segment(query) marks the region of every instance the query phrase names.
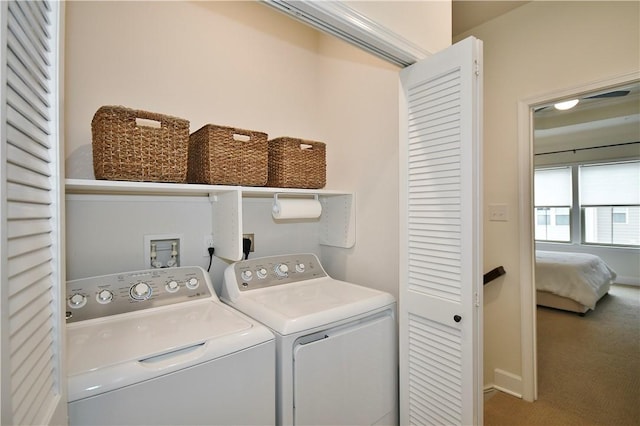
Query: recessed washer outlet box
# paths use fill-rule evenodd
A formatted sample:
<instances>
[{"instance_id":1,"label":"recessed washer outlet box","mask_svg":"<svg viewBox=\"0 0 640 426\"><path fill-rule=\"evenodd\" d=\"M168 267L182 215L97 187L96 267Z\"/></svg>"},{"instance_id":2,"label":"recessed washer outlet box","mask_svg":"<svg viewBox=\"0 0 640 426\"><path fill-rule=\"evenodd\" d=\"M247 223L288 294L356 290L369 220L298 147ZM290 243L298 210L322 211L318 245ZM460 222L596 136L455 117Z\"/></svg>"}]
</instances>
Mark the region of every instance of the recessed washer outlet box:
<instances>
[{"instance_id":1,"label":"recessed washer outlet box","mask_svg":"<svg viewBox=\"0 0 640 426\"><path fill-rule=\"evenodd\" d=\"M144 268L163 268L180 266L180 253L182 234L159 234L157 235L144 235Z\"/></svg>"},{"instance_id":2,"label":"recessed washer outlet box","mask_svg":"<svg viewBox=\"0 0 640 426\"><path fill-rule=\"evenodd\" d=\"M243 239L248 239L251 241L250 246L250 252L254 252L255 250L255 243L254 234L252 233L246 233L248 234L243 234Z\"/></svg>"}]
</instances>

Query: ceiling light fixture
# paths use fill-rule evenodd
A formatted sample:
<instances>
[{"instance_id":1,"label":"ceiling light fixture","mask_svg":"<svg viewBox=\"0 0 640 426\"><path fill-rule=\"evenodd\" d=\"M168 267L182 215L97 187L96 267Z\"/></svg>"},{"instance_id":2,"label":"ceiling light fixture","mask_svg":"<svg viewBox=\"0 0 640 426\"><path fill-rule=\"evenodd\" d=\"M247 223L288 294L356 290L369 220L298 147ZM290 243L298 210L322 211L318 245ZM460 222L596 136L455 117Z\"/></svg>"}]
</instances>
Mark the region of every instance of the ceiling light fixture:
<instances>
[{"instance_id":1,"label":"ceiling light fixture","mask_svg":"<svg viewBox=\"0 0 640 426\"><path fill-rule=\"evenodd\" d=\"M572 100L561 102L554 104L554 108L558 110L568 110L574 107L578 104L579 100L577 99L573 99L575 100Z\"/></svg>"}]
</instances>

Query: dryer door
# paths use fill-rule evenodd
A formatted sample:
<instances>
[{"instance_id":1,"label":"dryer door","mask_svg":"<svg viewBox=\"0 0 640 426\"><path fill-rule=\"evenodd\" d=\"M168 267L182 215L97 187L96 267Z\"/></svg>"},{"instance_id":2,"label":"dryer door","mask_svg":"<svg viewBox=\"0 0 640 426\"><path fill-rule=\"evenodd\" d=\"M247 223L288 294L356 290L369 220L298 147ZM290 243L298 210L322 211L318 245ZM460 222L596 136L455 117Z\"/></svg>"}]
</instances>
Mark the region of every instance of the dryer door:
<instances>
[{"instance_id":1,"label":"dryer door","mask_svg":"<svg viewBox=\"0 0 640 426\"><path fill-rule=\"evenodd\" d=\"M347 325L302 338L294 348L294 424L299 425L346 425L397 424L397 351L395 331L395 320L391 311L386 311L382 316L378 315L354 322Z\"/></svg>"}]
</instances>

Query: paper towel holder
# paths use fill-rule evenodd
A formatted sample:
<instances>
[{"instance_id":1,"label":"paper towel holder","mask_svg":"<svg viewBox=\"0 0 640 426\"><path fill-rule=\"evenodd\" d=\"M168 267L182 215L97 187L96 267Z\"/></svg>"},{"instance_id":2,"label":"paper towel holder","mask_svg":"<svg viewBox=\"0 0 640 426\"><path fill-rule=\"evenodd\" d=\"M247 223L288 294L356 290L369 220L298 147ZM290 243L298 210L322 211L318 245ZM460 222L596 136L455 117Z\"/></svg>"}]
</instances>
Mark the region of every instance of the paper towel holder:
<instances>
[{"instance_id":1,"label":"paper towel holder","mask_svg":"<svg viewBox=\"0 0 640 426\"><path fill-rule=\"evenodd\" d=\"M274 201L273 199L274 205L278 200L278 196L281 196L292 195L297 198L298 197L304 197L313 196L313 199L317 201L319 200L319 195L317 194L313 194L293 193L275 193L274 196Z\"/></svg>"},{"instance_id":2,"label":"paper towel holder","mask_svg":"<svg viewBox=\"0 0 640 426\"><path fill-rule=\"evenodd\" d=\"M321 214L322 209L318 194L292 193L275 193L274 196L272 206L272 214L275 219L303 219L318 218ZM305 203L314 201L317 206L315 212L307 216L309 212L305 211L301 216L295 216L284 217L280 217L280 213L284 213L286 216L289 212L285 213L280 210L281 206L278 197L281 196L292 196L280 200L284 203L288 203L287 198L290 200L299 200ZM312 195L312 199L308 197Z\"/></svg>"}]
</instances>

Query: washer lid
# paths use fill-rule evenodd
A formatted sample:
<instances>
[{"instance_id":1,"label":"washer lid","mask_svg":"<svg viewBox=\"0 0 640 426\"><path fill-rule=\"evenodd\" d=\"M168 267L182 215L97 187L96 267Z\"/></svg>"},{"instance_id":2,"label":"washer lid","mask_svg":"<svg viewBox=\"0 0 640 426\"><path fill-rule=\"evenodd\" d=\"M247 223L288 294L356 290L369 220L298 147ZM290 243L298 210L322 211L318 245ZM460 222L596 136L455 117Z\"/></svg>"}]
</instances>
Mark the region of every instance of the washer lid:
<instances>
[{"instance_id":1,"label":"washer lid","mask_svg":"<svg viewBox=\"0 0 640 426\"><path fill-rule=\"evenodd\" d=\"M326 277L283 285L244 292L232 302L225 300L232 306L256 319L281 335L285 335L317 327L366 313L395 303L393 296L381 291Z\"/></svg>"},{"instance_id":2,"label":"washer lid","mask_svg":"<svg viewBox=\"0 0 640 426\"><path fill-rule=\"evenodd\" d=\"M164 307L151 311L139 312L112 317L75 323L67 326L67 365L69 377L90 373L94 371L129 362L138 363L157 356L204 343L220 346L215 352L220 356L238 350L236 341L242 340L242 344L246 347L266 341L268 337L261 329L267 330L263 327L219 302L208 300L201 303L194 303L187 306ZM203 362L208 360L199 358L198 362ZM247 341L247 336L254 338Z\"/></svg>"}]
</instances>

